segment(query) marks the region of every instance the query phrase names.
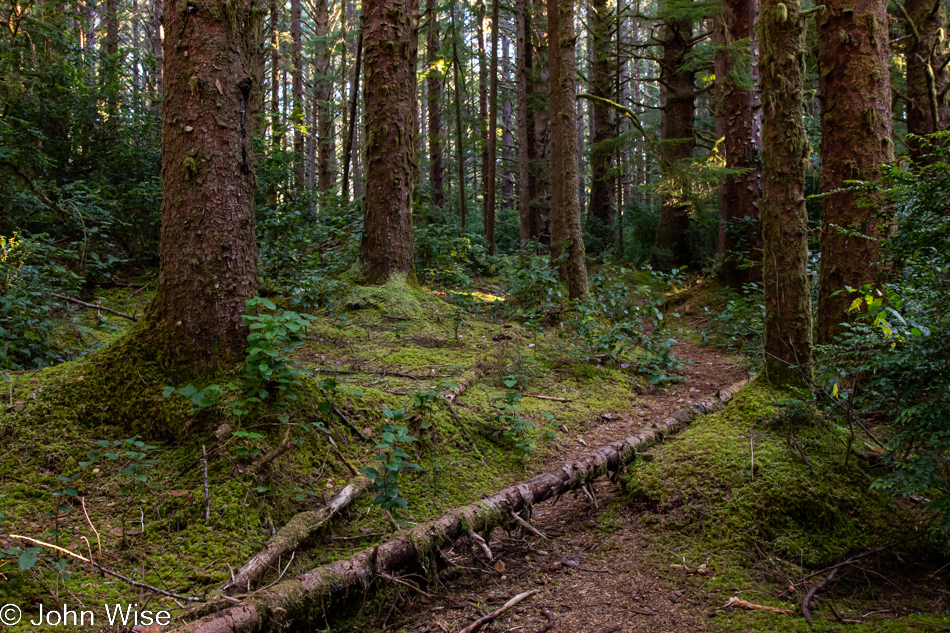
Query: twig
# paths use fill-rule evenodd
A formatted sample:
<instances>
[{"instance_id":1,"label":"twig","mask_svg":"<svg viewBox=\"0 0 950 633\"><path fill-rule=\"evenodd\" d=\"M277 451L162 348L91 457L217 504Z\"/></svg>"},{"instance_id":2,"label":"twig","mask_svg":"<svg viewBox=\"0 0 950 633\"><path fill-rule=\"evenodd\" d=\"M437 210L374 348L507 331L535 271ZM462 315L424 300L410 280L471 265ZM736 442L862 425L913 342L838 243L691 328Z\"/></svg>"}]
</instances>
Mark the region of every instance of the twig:
<instances>
[{"instance_id":1,"label":"twig","mask_svg":"<svg viewBox=\"0 0 950 633\"><path fill-rule=\"evenodd\" d=\"M585 495L595 508L599 507L596 499L592 493L585 484L580 487L580 489Z\"/></svg>"},{"instance_id":2,"label":"twig","mask_svg":"<svg viewBox=\"0 0 950 633\"><path fill-rule=\"evenodd\" d=\"M809 603L816 593L826 586L835 576L839 568L834 568L823 581L814 586L805 596L802 603L802 611L805 618L809 625L813 625L813 618L809 607Z\"/></svg>"},{"instance_id":3,"label":"twig","mask_svg":"<svg viewBox=\"0 0 950 633\"><path fill-rule=\"evenodd\" d=\"M440 399L444 402L455 420L457 424L461 426L461 423L457 414L454 408L451 403L446 397ZM12 397L11 400L12 402Z\"/></svg>"},{"instance_id":4,"label":"twig","mask_svg":"<svg viewBox=\"0 0 950 633\"><path fill-rule=\"evenodd\" d=\"M754 427L750 427L750 478L753 483L754 481Z\"/></svg>"},{"instance_id":5,"label":"twig","mask_svg":"<svg viewBox=\"0 0 950 633\"><path fill-rule=\"evenodd\" d=\"M138 322L138 318L133 315L129 315L101 305L102 303L92 304L70 297L51 292L50 295L76 304L93 309L105 311L130 320L134 322Z\"/></svg>"},{"instance_id":6,"label":"twig","mask_svg":"<svg viewBox=\"0 0 950 633\"><path fill-rule=\"evenodd\" d=\"M486 624L490 623L498 617L511 609L524 600L538 593L539 589L535 589L519 594L507 602L500 608L493 612L480 618L463 629L458 633L474 633L482 628Z\"/></svg>"},{"instance_id":7,"label":"twig","mask_svg":"<svg viewBox=\"0 0 950 633\"><path fill-rule=\"evenodd\" d=\"M435 599L433 595L426 592L420 588L399 578L391 576L381 571L377 571L377 575L381 578L407 587L431 599Z\"/></svg>"},{"instance_id":8,"label":"twig","mask_svg":"<svg viewBox=\"0 0 950 633\"><path fill-rule=\"evenodd\" d=\"M100 556L102 555L101 541L99 533L92 523L85 506L84 497L80 497L82 508L86 519L88 524L95 534L97 539L97 543Z\"/></svg>"},{"instance_id":9,"label":"twig","mask_svg":"<svg viewBox=\"0 0 950 633\"><path fill-rule=\"evenodd\" d=\"M271 451L249 469L249 474L253 475L259 472L268 464L291 448L292 444L290 438L290 428L288 427L285 432L283 440L276 448Z\"/></svg>"},{"instance_id":10,"label":"twig","mask_svg":"<svg viewBox=\"0 0 950 633\"><path fill-rule=\"evenodd\" d=\"M83 562L90 564L103 573L122 580L131 585L152 591L159 594L191 602L201 602L201 598L179 595L142 583L132 580L123 575L102 566L94 561L69 550L52 544L29 537L13 534L9 534L9 538L14 538L52 549L67 555Z\"/></svg>"},{"instance_id":11,"label":"twig","mask_svg":"<svg viewBox=\"0 0 950 633\"><path fill-rule=\"evenodd\" d=\"M926 535L925 531L903 540L895 542L887 545L852 557L843 562L812 573L802 578L801 582L822 574L839 568L851 564L855 561L868 556L879 553L900 545L913 541Z\"/></svg>"},{"instance_id":12,"label":"twig","mask_svg":"<svg viewBox=\"0 0 950 633\"><path fill-rule=\"evenodd\" d=\"M361 475L358 471L345 457L340 451L331 436L327 436L333 450L337 456L344 464L354 477L358 477Z\"/></svg>"},{"instance_id":13,"label":"twig","mask_svg":"<svg viewBox=\"0 0 950 633\"><path fill-rule=\"evenodd\" d=\"M554 401L559 402L572 402L572 399L558 397L539 395L541 394L521 393L519 395L523 397Z\"/></svg>"},{"instance_id":14,"label":"twig","mask_svg":"<svg viewBox=\"0 0 950 633\"><path fill-rule=\"evenodd\" d=\"M208 469L207 452L205 446L202 444L202 450L203 456L202 460L203 466L204 483L205 505L205 521L208 521L210 517L210 499L208 481Z\"/></svg>"},{"instance_id":15,"label":"twig","mask_svg":"<svg viewBox=\"0 0 950 633\"><path fill-rule=\"evenodd\" d=\"M794 616L795 612L790 610L764 605L755 604L736 597L732 597L720 609L724 609L728 607L736 607L748 610L760 610Z\"/></svg>"},{"instance_id":16,"label":"twig","mask_svg":"<svg viewBox=\"0 0 950 633\"><path fill-rule=\"evenodd\" d=\"M556 623L556 621L552 613L548 609L544 609L543 612L547 618L548 622L536 629L535 629L533 633L546 633L554 627Z\"/></svg>"},{"instance_id":17,"label":"twig","mask_svg":"<svg viewBox=\"0 0 950 633\"><path fill-rule=\"evenodd\" d=\"M544 534L534 527L527 521L521 517L516 513L512 511L510 513L512 518L521 526L533 534L544 540L549 540Z\"/></svg>"},{"instance_id":18,"label":"twig","mask_svg":"<svg viewBox=\"0 0 950 633\"><path fill-rule=\"evenodd\" d=\"M561 562L565 565L572 568L576 569L580 571L591 573L601 573L612 574L612 571L608 569L593 569L584 567L580 565L576 562L570 559L564 558Z\"/></svg>"},{"instance_id":19,"label":"twig","mask_svg":"<svg viewBox=\"0 0 950 633\"><path fill-rule=\"evenodd\" d=\"M489 562L493 562L495 559L485 540L480 535L469 529L468 535L474 544L478 546L487 558Z\"/></svg>"},{"instance_id":20,"label":"twig","mask_svg":"<svg viewBox=\"0 0 950 633\"><path fill-rule=\"evenodd\" d=\"M416 380L425 380L433 378L451 378L451 375L434 374L420 375L422 376L396 372L367 370L356 371L329 369L323 368L316 371L319 373L328 373L354 375L363 374L368 374L401 377Z\"/></svg>"}]
</instances>

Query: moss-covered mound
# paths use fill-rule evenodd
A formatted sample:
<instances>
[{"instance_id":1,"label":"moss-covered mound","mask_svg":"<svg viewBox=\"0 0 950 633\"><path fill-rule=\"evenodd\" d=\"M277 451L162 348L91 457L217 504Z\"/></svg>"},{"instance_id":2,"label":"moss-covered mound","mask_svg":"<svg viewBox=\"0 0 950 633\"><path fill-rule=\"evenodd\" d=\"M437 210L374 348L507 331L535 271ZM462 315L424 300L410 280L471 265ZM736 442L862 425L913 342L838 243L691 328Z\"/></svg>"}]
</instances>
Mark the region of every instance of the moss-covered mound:
<instances>
[{"instance_id":1,"label":"moss-covered mound","mask_svg":"<svg viewBox=\"0 0 950 633\"><path fill-rule=\"evenodd\" d=\"M710 549L748 552L765 551L806 567L821 567L845 560L849 555L878 545L914 528L919 518L891 497L872 489L873 480L856 455L846 456L848 434L787 393L773 391L757 382L739 394L725 411L703 419L656 451L655 460L639 463L631 473L628 486L635 499L664 515L664 524L687 536L698 536Z\"/></svg>"}]
</instances>

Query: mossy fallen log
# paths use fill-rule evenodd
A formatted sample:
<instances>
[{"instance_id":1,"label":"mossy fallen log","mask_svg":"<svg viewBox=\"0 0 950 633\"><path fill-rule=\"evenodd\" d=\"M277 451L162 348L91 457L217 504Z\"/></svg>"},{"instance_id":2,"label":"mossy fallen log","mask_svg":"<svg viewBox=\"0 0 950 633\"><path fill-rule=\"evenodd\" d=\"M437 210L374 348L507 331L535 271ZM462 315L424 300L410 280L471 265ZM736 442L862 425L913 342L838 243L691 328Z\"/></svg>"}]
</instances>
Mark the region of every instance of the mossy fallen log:
<instances>
[{"instance_id":1,"label":"mossy fallen log","mask_svg":"<svg viewBox=\"0 0 950 633\"><path fill-rule=\"evenodd\" d=\"M226 583L220 589L221 593L228 595L250 590L263 576L268 570L273 568L281 557L295 550L328 522L332 517L345 508L363 492L368 484L368 480L360 475L355 482L348 485L330 499L327 505L317 510L300 513L296 515L275 534L268 541L260 552L252 558Z\"/></svg>"},{"instance_id":2,"label":"mossy fallen log","mask_svg":"<svg viewBox=\"0 0 950 633\"><path fill-rule=\"evenodd\" d=\"M743 381L718 392L715 397L684 407L671 416L655 422L643 431L600 448L581 458L444 515L440 518L421 525L387 542L348 558L325 565L249 595L243 602L229 606L178 628L174 633L258 633L282 630L293 622L295 627L326 617L328 603L345 597L351 590L362 592L379 573L392 574L415 564L425 567L433 562L439 551L470 531L486 532L511 520L510 514L578 488L633 461L637 455L683 427L695 417L722 409L747 382Z\"/></svg>"}]
</instances>

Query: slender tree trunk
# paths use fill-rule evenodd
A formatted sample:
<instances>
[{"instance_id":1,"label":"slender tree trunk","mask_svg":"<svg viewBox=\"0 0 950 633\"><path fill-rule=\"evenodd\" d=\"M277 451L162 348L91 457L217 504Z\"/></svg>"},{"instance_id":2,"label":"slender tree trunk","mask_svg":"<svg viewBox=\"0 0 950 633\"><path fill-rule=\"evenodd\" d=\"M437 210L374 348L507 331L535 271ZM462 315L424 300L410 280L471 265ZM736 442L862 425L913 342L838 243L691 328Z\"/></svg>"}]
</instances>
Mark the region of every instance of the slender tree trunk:
<instances>
[{"instance_id":1,"label":"slender tree trunk","mask_svg":"<svg viewBox=\"0 0 950 633\"><path fill-rule=\"evenodd\" d=\"M666 190L661 196L660 216L651 263L657 269L685 266L691 263L691 255L688 239L691 205L689 199L689 179L683 175L682 163L692 158L695 146L695 71L688 65L692 44L692 21L688 18L667 15L662 28L662 43L663 57L660 63L661 136L660 163ZM660 13L670 13L670 7L662 8Z\"/></svg>"},{"instance_id":2,"label":"slender tree trunk","mask_svg":"<svg viewBox=\"0 0 950 633\"><path fill-rule=\"evenodd\" d=\"M613 193L615 189L614 179L610 174L613 153L604 144L616 135L616 122L612 109L600 103L595 102L588 104L591 122L591 149L590 154L591 176L591 190L587 218L588 231L601 251L610 246L614 223ZM612 100L616 98L612 89L613 80L610 61L613 52L611 48L611 22L613 18L605 0L593 0L589 6L588 21L590 36L591 66L591 91L594 96Z\"/></svg>"},{"instance_id":3,"label":"slender tree trunk","mask_svg":"<svg viewBox=\"0 0 950 633\"><path fill-rule=\"evenodd\" d=\"M577 131L576 127L575 46L576 38L573 20L573 0L548 0L548 35L552 138L551 164L553 197L552 208L551 255L556 260L567 250L566 260L561 266L562 279L566 282L570 299L577 299L587 295L587 276L578 195L579 184Z\"/></svg>"},{"instance_id":4,"label":"slender tree trunk","mask_svg":"<svg viewBox=\"0 0 950 633\"><path fill-rule=\"evenodd\" d=\"M907 104L907 132L917 135L928 135L947 128L946 118L941 116L941 110L945 109L947 98L948 72L947 61L947 11L943 0L905 0L904 7L906 11L905 21L910 38L905 48ZM911 159L919 163L927 151L916 140L908 140Z\"/></svg>"},{"instance_id":5,"label":"slender tree trunk","mask_svg":"<svg viewBox=\"0 0 950 633\"><path fill-rule=\"evenodd\" d=\"M753 29L758 10L758 0L725 0L721 15L716 18L715 33L716 44L715 65L717 100L717 135L723 139L722 146L726 167L749 170L734 176L727 176L720 187L718 254L722 263L719 276L724 285L735 287L761 279L761 228L758 222L758 207L761 190L761 167L759 161L761 142L761 117L757 106L754 87L757 82L757 67L750 63L754 56ZM741 41L749 41L742 49L738 49Z\"/></svg>"},{"instance_id":6,"label":"slender tree trunk","mask_svg":"<svg viewBox=\"0 0 950 633\"><path fill-rule=\"evenodd\" d=\"M254 0L236 1L227 13L212 5L191 3L186 0L169 0L165 18L165 90L162 153L162 214L160 276L153 308L165 344L163 363L169 367L196 367L234 362L243 359L247 332L242 318L246 301L257 293L254 199L255 179L252 143L261 102L263 74L261 6Z\"/></svg>"},{"instance_id":7,"label":"slender tree trunk","mask_svg":"<svg viewBox=\"0 0 950 633\"><path fill-rule=\"evenodd\" d=\"M488 147L488 64L486 53L486 40L484 26L486 12L485 5L485 0L478 0L476 15L478 74L478 118L480 133L480 139L481 159L480 164L483 226L487 231L487 212L486 205L488 198L488 184L487 179L489 158ZM477 192L477 179L474 185Z\"/></svg>"},{"instance_id":8,"label":"slender tree trunk","mask_svg":"<svg viewBox=\"0 0 950 633\"><path fill-rule=\"evenodd\" d=\"M280 102L279 98L280 80L280 66L279 21L278 0L270 0L271 57L271 82L270 86L271 92L270 96L271 122L271 137L273 149L279 151L282 147L282 139L283 135L280 120ZM274 195L276 196L276 189Z\"/></svg>"},{"instance_id":9,"label":"slender tree trunk","mask_svg":"<svg viewBox=\"0 0 950 633\"><path fill-rule=\"evenodd\" d=\"M463 139L463 126L461 109L462 105L462 88L460 82L460 61L458 53L458 41L459 35L456 23L454 8L451 13L453 34L452 44L453 56L453 74L455 98L456 130L456 146L458 170L460 223L461 231L465 232L467 219L466 214L465 168L464 167L465 155Z\"/></svg>"},{"instance_id":10,"label":"slender tree trunk","mask_svg":"<svg viewBox=\"0 0 950 633\"><path fill-rule=\"evenodd\" d=\"M293 125L293 140L295 187L302 189L305 185L304 145L302 128L304 124L302 49L301 11L301 0L290 0L291 12L291 35L292 39L291 62L291 74L293 105L293 109L291 117Z\"/></svg>"},{"instance_id":11,"label":"slender tree trunk","mask_svg":"<svg viewBox=\"0 0 950 633\"><path fill-rule=\"evenodd\" d=\"M492 0L492 6L490 52L490 80L488 102L487 141L487 159L483 172L485 195L483 212L486 240L488 244L488 255L494 255L496 251L495 234L496 178L498 98L498 47L499 13L498 0Z\"/></svg>"},{"instance_id":12,"label":"slender tree trunk","mask_svg":"<svg viewBox=\"0 0 950 633\"><path fill-rule=\"evenodd\" d=\"M529 118L528 90L529 82L529 74L532 68L531 22L528 0L516 0L515 24L516 28L516 97L518 140L518 191L519 235L521 247L525 247L535 236L533 232L531 209L532 190L529 177L530 151L534 143L534 124L533 117Z\"/></svg>"},{"instance_id":13,"label":"slender tree trunk","mask_svg":"<svg viewBox=\"0 0 950 633\"><path fill-rule=\"evenodd\" d=\"M805 68L805 25L800 0L761 0L760 24L762 105L763 183L760 216L763 234L765 309L765 358L766 378L774 385L804 385L811 374L812 343L811 288L808 277L807 212L805 206L805 162L808 152L808 142L803 123L802 109Z\"/></svg>"},{"instance_id":14,"label":"slender tree trunk","mask_svg":"<svg viewBox=\"0 0 950 633\"><path fill-rule=\"evenodd\" d=\"M162 27L162 17L164 4L164 0L153 0L152 27L152 53L155 59L154 66L151 71L154 78L155 92L155 99L154 106L160 121L162 117L163 72Z\"/></svg>"},{"instance_id":15,"label":"slender tree trunk","mask_svg":"<svg viewBox=\"0 0 950 633\"><path fill-rule=\"evenodd\" d=\"M359 152L353 152L354 141L358 128L356 124L357 120L359 91L359 82L362 59L363 37L363 21L361 15L358 21L358 33L355 48L355 57L352 83L350 93L348 128L343 157L343 171L342 188L344 201L348 201L349 170L352 161L353 166L354 184L353 189L355 198L359 196L357 192L358 173L356 156Z\"/></svg>"},{"instance_id":16,"label":"slender tree trunk","mask_svg":"<svg viewBox=\"0 0 950 633\"><path fill-rule=\"evenodd\" d=\"M874 180L880 175L880 165L893 161L887 6L886 0L830 0L818 15L819 94L821 103L822 208L821 262L819 280L817 337L820 343L829 343L847 317L852 300L844 288L856 288L874 281L879 271L881 240L887 236L889 223L883 217L881 204L863 204L851 192L837 191L847 186L847 180ZM854 233L868 235L870 239L858 237Z\"/></svg>"},{"instance_id":17,"label":"slender tree trunk","mask_svg":"<svg viewBox=\"0 0 950 633\"><path fill-rule=\"evenodd\" d=\"M363 6L364 17L365 101L367 160L364 231L360 249L361 275L370 283L382 283L392 276L405 275L414 280L413 260L412 195L415 167L413 130L414 106L416 99L416 79L418 0L366 0Z\"/></svg>"},{"instance_id":18,"label":"slender tree trunk","mask_svg":"<svg viewBox=\"0 0 950 633\"><path fill-rule=\"evenodd\" d=\"M511 209L513 202L515 178L512 167L513 162L512 104L510 91L506 91L501 97L502 105L501 117L502 135L502 155L501 159L502 171L502 194L501 205L502 209ZM511 81L510 64L509 39L503 30L501 36L502 63L500 69L505 85L510 85Z\"/></svg>"},{"instance_id":19,"label":"slender tree trunk","mask_svg":"<svg viewBox=\"0 0 950 633\"><path fill-rule=\"evenodd\" d=\"M440 44L437 0L427 0L427 12L429 16L429 27L427 35L427 73L426 77L429 163L429 185L432 192L432 201L435 206L441 208L444 204L444 188L443 175L445 168L443 159L441 101L443 83L442 72L438 66L440 59Z\"/></svg>"},{"instance_id":20,"label":"slender tree trunk","mask_svg":"<svg viewBox=\"0 0 950 633\"><path fill-rule=\"evenodd\" d=\"M314 82L317 101L318 166L318 189L325 194L333 190L335 171L335 149L333 129L332 97L333 79L331 75L329 17L328 0L314 0L316 37L316 64Z\"/></svg>"},{"instance_id":21,"label":"slender tree trunk","mask_svg":"<svg viewBox=\"0 0 950 633\"><path fill-rule=\"evenodd\" d=\"M551 209L552 187L551 141L549 85L549 66L548 39L545 35L549 27L546 17L546 0L534 0L534 11L532 22L539 37L533 39L537 45L533 56L534 66L529 97L529 121L533 120L533 141L529 146L529 166L532 237L538 239L541 244L549 244L551 236Z\"/></svg>"}]
</instances>

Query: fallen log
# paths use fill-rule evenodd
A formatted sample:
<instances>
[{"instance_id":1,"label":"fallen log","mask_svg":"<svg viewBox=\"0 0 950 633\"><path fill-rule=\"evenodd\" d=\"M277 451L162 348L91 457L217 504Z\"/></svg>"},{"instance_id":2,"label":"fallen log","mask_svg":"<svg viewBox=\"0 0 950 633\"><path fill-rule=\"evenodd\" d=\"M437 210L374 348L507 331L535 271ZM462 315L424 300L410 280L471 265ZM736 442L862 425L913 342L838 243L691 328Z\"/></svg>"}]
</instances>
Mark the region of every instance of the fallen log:
<instances>
[{"instance_id":1,"label":"fallen log","mask_svg":"<svg viewBox=\"0 0 950 633\"><path fill-rule=\"evenodd\" d=\"M275 534L268 541L262 550L252 558L226 583L220 588L220 592L227 595L243 592L250 592L252 586L258 582L268 570L274 568L280 557L294 550L328 522L331 518L357 498L367 486L368 480L361 475L354 483L348 485L330 499L326 506L314 511L303 512L296 515Z\"/></svg>"},{"instance_id":2,"label":"fallen log","mask_svg":"<svg viewBox=\"0 0 950 633\"><path fill-rule=\"evenodd\" d=\"M582 458L458 509L435 520L418 526L387 542L348 558L330 563L247 596L240 604L234 604L178 628L174 633L258 633L282 630L292 622L296 626L324 618L327 604L345 597L351 591L362 593L381 572L390 575L414 564L425 565L434 561L440 550L468 532L486 532L511 520L510 514L578 488L633 461L637 455L683 427L695 417L722 409L747 382L743 381L716 393L715 397L682 408L671 417L660 420L641 432L598 449Z\"/></svg>"}]
</instances>

